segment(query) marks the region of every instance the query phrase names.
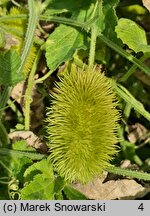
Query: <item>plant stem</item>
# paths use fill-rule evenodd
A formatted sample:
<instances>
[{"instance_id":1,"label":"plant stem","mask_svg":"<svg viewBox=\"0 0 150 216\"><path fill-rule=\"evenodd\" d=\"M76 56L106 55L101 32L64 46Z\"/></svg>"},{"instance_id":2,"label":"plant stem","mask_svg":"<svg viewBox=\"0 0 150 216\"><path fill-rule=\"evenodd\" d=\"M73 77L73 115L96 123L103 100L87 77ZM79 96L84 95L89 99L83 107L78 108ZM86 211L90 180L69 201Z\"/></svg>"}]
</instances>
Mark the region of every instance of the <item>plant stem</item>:
<instances>
[{"instance_id":1,"label":"plant stem","mask_svg":"<svg viewBox=\"0 0 150 216\"><path fill-rule=\"evenodd\" d=\"M97 32L97 26L94 25L91 29L91 41L90 46L89 61L89 67L92 68L94 64L95 58L95 54L96 44L97 34L98 30Z\"/></svg>"},{"instance_id":2,"label":"plant stem","mask_svg":"<svg viewBox=\"0 0 150 216\"><path fill-rule=\"evenodd\" d=\"M101 34L97 36L106 44L111 48L117 52L128 60L134 64L135 64L135 66L139 68L148 75L150 76L150 68L148 67L143 63L132 55L123 50L123 49L113 42L103 35Z\"/></svg>"},{"instance_id":3,"label":"plant stem","mask_svg":"<svg viewBox=\"0 0 150 216\"><path fill-rule=\"evenodd\" d=\"M0 148L0 155L3 156L19 157L21 157L25 156L32 159L33 160L40 160L47 157L47 155L36 153L24 151L13 150L5 148Z\"/></svg>"},{"instance_id":4,"label":"plant stem","mask_svg":"<svg viewBox=\"0 0 150 216\"><path fill-rule=\"evenodd\" d=\"M81 68L85 67L85 69L88 69L88 65L83 63L84 62L80 59L76 57L73 57L74 62L77 66Z\"/></svg>"},{"instance_id":5,"label":"plant stem","mask_svg":"<svg viewBox=\"0 0 150 216\"><path fill-rule=\"evenodd\" d=\"M9 182L1 181L0 180L0 184L9 184Z\"/></svg>"},{"instance_id":6,"label":"plant stem","mask_svg":"<svg viewBox=\"0 0 150 216\"><path fill-rule=\"evenodd\" d=\"M13 173L12 172L7 165L0 160L1 167L2 165L4 169L6 169L9 173Z\"/></svg>"},{"instance_id":7,"label":"plant stem","mask_svg":"<svg viewBox=\"0 0 150 216\"><path fill-rule=\"evenodd\" d=\"M81 22L68 18L55 16L41 15L40 15L39 19L41 20L54 22L62 24L64 24L77 27L82 28L86 30L88 30L91 25L99 18L96 16L86 22ZM0 23L2 22L13 21L11 20L21 19L26 20L28 17L28 15L24 14L19 14L17 15L8 15L1 17L0 18Z\"/></svg>"},{"instance_id":8,"label":"plant stem","mask_svg":"<svg viewBox=\"0 0 150 216\"><path fill-rule=\"evenodd\" d=\"M34 77L36 70L41 54L41 50L39 50L37 54L31 70L28 80L28 83L27 88L25 94L25 108L24 112L25 118L25 130L29 130L30 126L30 105L32 101L32 100L31 96L34 83Z\"/></svg>"},{"instance_id":9,"label":"plant stem","mask_svg":"<svg viewBox=\"0 0 150 216\"><path fill-rule=\"evenodd\" d=\"M150 181L150 174L137 171L134 171L118 167L112 166L110 166L106 168L106 172L107 171L114 174L125 176L133 178L136 178L141 180Z\"/></svg>"},{"instance_id":10,"label":"plant stem","mask_svg":"<svg viewBox=\"0 0 150 216\"><path fill-rule=\"evenodd\" d=\"M69 25L77 27L84 28L86 26L87 28L86 23L78 22L80 21L75 21L75 20L63 17L53 16L41 15L40 18L40 20L55 22L57 23Z\"/></svg>"},{"instance_id":11,"label":"plant stem","mask_svg":"<svg viewBox=\"0 0 150 216\"><path fill-rule=\"evenodd\" d=\"M17 15L7 15L0 17L0 22L6 22L4 21L8 22L6 21L11 21L15 19L15 20L18 19L23 19L23 20L28 18L29 17L25 14L19 14Z\"/></svg>"},{"instance_id":12,"label":"plant stem","mask_svg":"<svg viewBox=\"0 0 150 216\"><path fill-rule=\"evenodd\" d=\"M121 82L126 82L129 77L136 71L137 67L135 64L118 80ZM142 62L148 58L149 57L149 53L148 55L147 53L143 55L140 59L141 63Z\"/></svg>"},{"instance_id":13,"label":"plant stem","mask_svg":"<svg viewBox=\"0 0 150 216\"><path fill-rule=\"evenodd\" d=\"M18 7L21 7L21 5L17 2L15 0L11 0L14 5Z\"/></svg>"},{"instance_id":14,"label":"plant stem","mask_svg":"<svg viewBox=\"0 0 150 216\"><path fill-rule=\"evenodd\" d=\"M52 70L47 73L42 77L34 81L34 84L41 83L49 77L53 72L53 70Z\"/></svg>"},{"instance_id":15,"label":"plant stem","mask_svg":"<svg viewBox=\"0 0 150 216\"><path fill-rule=\"evenodd\" d=\"M39 19L41 20L54 22L63 24L70 25L82 28L83 27L87 26L86 25L85 23L79 22L69 18L54 16L40 15ZM5 22L17 19L26 19L29 17L25 14L20 14L16 15L8 15L1 17L0 18L0 22ZM90 24L95 21L96 18L93 19L87 22Z\"/></svg>"},{"instance_id":16,"label":"plant stem","mask_svg":"<svg viewBox=\"0 0 150 216\"><path fill-rule=\"evenodd\" d=\"M119 84L114 82L113 86L116 92L120 97L126 101L126 103L129 103L131 107L135 108L134 109L148 120L150 121L150 113L146 110L145 109L142 103L134 98L134 96L123 86Z\"/></svg>"},{"instance_id":17,"label":"plant stem","mask_svg":"<svg viewBox=\"0 0 150 216\"><path fill-rule=\"evenodd\" d=\"M8 180L10 178L7 176L5 177L0 177L0 180Z\"/></svg>"},{"instance_id":18,"label":"plant stem","mask_svg":"<svg viewBox=\"0 0 150 216\"><path fill-rule=\"evenodd\" d=\"M89 68L92 68L94 64L95 60L95 54L96 46L96 42L98 34L99 28L98 29L99 23L95 22L92 26L91 24L91 41L90 45L89 60ZM102 10L102 0L97 0L95 4L94 11L93 9L92 19L97 16L99 17L102 16L103 11Z\"/></svg>"}]
</instances>

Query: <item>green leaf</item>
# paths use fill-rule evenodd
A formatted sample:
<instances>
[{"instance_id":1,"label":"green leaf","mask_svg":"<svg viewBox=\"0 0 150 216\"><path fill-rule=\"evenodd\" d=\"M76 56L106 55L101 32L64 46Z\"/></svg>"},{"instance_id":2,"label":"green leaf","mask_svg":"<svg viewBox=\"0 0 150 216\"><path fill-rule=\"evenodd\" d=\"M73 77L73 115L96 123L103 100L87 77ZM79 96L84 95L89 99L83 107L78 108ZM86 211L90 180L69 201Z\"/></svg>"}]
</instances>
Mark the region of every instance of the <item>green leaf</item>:
<instances>
[{"instance_id":1,"label":"green leaf","mask_svg":"<svg viewBox=\"0 0 150 216\"><path fill-rule=\"evenodd\" d=\"M82 23L87 21L90 20L92 13L94 9L94 4L90 4L88 8L82 8L79 10L74 10L72 13L71 19L72 19L74 20Z\"/></svg>"},{"instance_id":2,"label":"green leaf","mask_svg":"<svg viewBox=\"0 0 150 216\"><path fill-rule=\"evenodd\" d=\"M147 45L147 42L145 30L140 26L133 21L129 19L124 18L120 18L122 19L119 19L118 24L115 29L116 32L119 39L120 38L123 42L124 44L128 45L128 47L136 52L136 53L142 51L143 53L150 52L150 46Z\"/></svg>"},{"instance_id":3,"label":"green leaf","mask_svg":"<svg viewBox=\"0 0 150 216\"><path fill-rule=\"evenodd\" d=\"M28 185L27 185L22 189L21 193L21 197L22 199L26 199L35 200L35 199L46 200L54 199L54 190L55 184L53 171L51 163L47 160L45 159L41 161L36 163L35 163L28 168L25 172L24 175L26 178L26 180L28 176L29 181ZM30 180L33 179L32 181Z\"/></svg>"},{"instance_id":4,"label":"green leaf","mask_svg":"<svg viewBox=\"0 0 150 216\"><path fill-rule=\"evenodd\" d=\"M27 145L27 142L25 140L22 140L18 141L13 144L13 148L11 149L23 151L27 151L30 152L28 151L32 152L36 152L36 150L32 147Z\"/></svg>"},{"instance_id":5,"label":"green leaf","mask_svg":"<svg viewBox=\"0 0 150 216\"><path fill-rule=\"evenodd\" d=\"M47 178L44 176L39 174L35 176L32 182L31 182L26 186L22 189L21 194L21 199L28 200L50 200L54 199L54 180L52 179Z\"/></svg>"},{"instance_id":6,"label":"green leaf","mask_svg":"<svg viewBox=\"0 0 150 216\"><path fill-rule=\"evenodd\" d=\"M64 179L59 176L58 175L56 179L55 177L55 185L54 189L55 195L55 199L63 200L63 198L62 191L65 185L65 183Z\"/></svg>"},{"instance_id":7,"label":"green leaf","mask_svg":"<svg viewBox=\"0 0 150 216\"><path fill-rule=\"evenodd\" d=\"M102 32L105 28L105 17L103 11L103 1L101 0L100 1L96 1L96 3L92 4L91 5L87 11L87 13L88 17L89 15L88 20L92 20L95 16L96 20L95 18L95 23L92 23L91 26L89 25L86 27L96 27L99 32ZM84 22L84 21L85 20L81 21ZM86 15L85 17L87 17Z\"/></svg>"},{"instance_id":8,"label":"green leaf","mask_svg":"<svg viewBox=\"0 0 150 216\"><path fill-rule=\"evenodd\" d=\"M106 36L114 42L118 43L117 36L115 32L115 27L117 24L118 19L116 13L116 8L119 2L119 0L104 0L103 3L103 10L105 17L105 28L104 35Z\"/></svg>"},{"instance_id":9,"label":"green leaf","mask_svg":"<svg viewBox=\"0 0 150 216\"><path fill-rule=\"evenodd\" d=\"M69 186L65 186L64 190L63 190L65 194L69 200L86 200L87 199L85 195L84 195L80 192L72 187L68 185Z\"/></svg>"},{"instance_id":10,"label":"green leaf","mask_svg":"<svg viewBox=\"0 0 150 216\"><path fill-rule=\"evenodd\" d=\"M5 54L1 52L0 55L0 85L10 86L14 86L15 85L22 80L23 80L23 74L19 74L18 76L18 71L21 61L19 56L16 51L12 49L5 53Z\"/></svg>"},{"instance_id":11,"label":"green leaf","mask_svg":"<svg viewBox=\"0 0 150 216\"><path fill-rule=\"evenodd\" d=\"M48 38L46 44L46 58L48 67L52 70L54 70L63 62L67 61L71 59L74 53L77 49L84 49L86 48L84 44L84 37L82 33L81 33L76 29L72 27L63 25L58 26L56 29Z\"/></svg>"},{"instance_id":12,"label":"green leaf","mask_svg":"<svg viewBox=\"0 0 150 216\"><path fill-rule=\"evenodd\" d=\"M48 178L54 178L53 169L51 164L50 161L46 160L48 159L44 159L39 162L35 163L32 165L25 171L24 176L27 177L29 175L34 171L38 171L39 172L43 174L41 175L44 175Z\"/></svg>"},{"instance_id":13,"label":"green leaf","mask_svg":"<svg viewBox=\"0 0 150 216\"><path fill-rule=\"evenodd\" d=\"M138 46L136 51L134 52L140 52L140 51L144 53L149 53L150 51L150 45L140 44L138 45L140 46Z\"/></svg>"},{"instance_id":14,"label":"green leaf","mask_svg":"<svg viewBox=\"0 0 150 216\"><path fill-rule=\"evenodd\" d=\"M55 193L58 193L63 190L64 186L65 186L65 182L64 179L59 176L56 178L55 179Z\"/></svg>"}]
</instances>

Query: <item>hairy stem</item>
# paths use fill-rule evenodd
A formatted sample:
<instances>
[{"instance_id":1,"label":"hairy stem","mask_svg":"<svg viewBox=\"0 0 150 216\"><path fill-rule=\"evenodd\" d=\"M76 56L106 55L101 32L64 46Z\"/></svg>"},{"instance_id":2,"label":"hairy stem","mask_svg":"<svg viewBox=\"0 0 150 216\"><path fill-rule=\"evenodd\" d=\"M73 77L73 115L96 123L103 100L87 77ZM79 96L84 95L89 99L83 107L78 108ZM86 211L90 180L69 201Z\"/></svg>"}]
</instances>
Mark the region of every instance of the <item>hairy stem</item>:
<instances>
[{"instance_id":1,"label":"hairy stem","mask_svg":"<svg viewBox=\"0 0 150 216\"><path fill-rule=\"evenodd\" d=\"M107 171L111 173L124 176L134 178L140 179L141 180L150 181L150 174L137 171L134 171L118 167L112 166L108 166L110 167L106 168L106 172Z\"/></svg>"},{"instance_id":2,"label":"hairy stem","mask_svg":"<svg viewBox=\"0 0 150 216\"><path fill-rule=\"evenodd\" d=\"M89 61L89 66L90 68L94 65L95 57L96 41L97 37L97 31L98 33L97 28L95 25L94 25L91 30L91 41L90 46Z\"/></svg>"},{"instance_id":3,"label":"hairy stem","mask_svg":"<svg viewBox=\"0 0 150 216\"><path fill-rule=\"evenodd\" d=\"M95 56L96 42L98 30L97 29L97 25L95 24L91 26L91 40L90 45L89 60L89 67L92 68L93 64L94 66ZM92 19L94 17L96 12L97 12L98 2L97 0L94 8Z\"/></svg>"},{"instance_id":4,"label":"hairy stem","mask_svg":"<svg viewBox=\"0 0 150 216\"><path fill-rule=\"evenodd\" d=\"M34 81L34 84L41 83L49 77L53 72L53 70L52 70L48 72L44 75L44 76Z\"/></svg>"},{"instance_id":5,"label":"hairy stem","mask_svg":"<svg viewBox=\"0 0 150 216\"><path fill-rule=\"evenodd\" d=\"M13 150L5 148L0 148L0 155L3 156L19 157L21 157L25 156L34 160L40 160L48 156L45 156L47 155L36 153L24 151Z\"/></svg>"}]
</instances>

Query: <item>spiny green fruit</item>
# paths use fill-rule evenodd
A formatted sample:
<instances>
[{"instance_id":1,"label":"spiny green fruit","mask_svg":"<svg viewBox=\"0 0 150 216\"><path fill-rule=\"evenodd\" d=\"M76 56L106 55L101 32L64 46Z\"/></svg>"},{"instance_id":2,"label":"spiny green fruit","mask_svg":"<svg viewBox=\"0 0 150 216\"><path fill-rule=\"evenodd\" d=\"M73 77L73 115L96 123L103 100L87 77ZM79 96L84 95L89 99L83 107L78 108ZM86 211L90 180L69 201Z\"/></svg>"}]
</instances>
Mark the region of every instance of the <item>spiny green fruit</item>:
<instances>
[{"instance_id":1,"label":"spiny green fruit","mask_svg":"<svg viewBox=\"0 0 150 216\"><path fill-rule=\"evenodd\" d=\"M58 173L63 177L70 182L77 181L85 183L91 180L94 176L99 174L106 168L117 151L116 144L118 140L116 133L118 126L119 113L116 108L117 104L116 97L113 91L109 79L99 72L94 70L92 71L79 70L78 70L66 75L61 81L57 83L56 92L53 96L52 106L48 110L47 118L46 120L48 124L47 128L49 141L49 147L51 152L50 157Z\"/></svg>"}]
</instances>

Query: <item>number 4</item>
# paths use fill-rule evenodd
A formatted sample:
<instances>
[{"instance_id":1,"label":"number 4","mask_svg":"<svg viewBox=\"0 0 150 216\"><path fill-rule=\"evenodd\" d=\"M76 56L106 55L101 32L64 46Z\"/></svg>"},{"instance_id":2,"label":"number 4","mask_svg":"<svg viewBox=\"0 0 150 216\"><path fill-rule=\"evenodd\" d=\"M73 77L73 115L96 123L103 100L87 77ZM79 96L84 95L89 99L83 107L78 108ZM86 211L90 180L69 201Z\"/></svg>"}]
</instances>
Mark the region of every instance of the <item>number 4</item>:
<instances>
[{"instance_id":1,"label":"number 4","mask_svg":"<svg viewBox=\"0 0 150 216\"><path fill-rule=\"evenodd\" d=\"M138 208L139 210L143 211L144 209L143 203L141 203Z\"/></svg>"}]
</instances>

